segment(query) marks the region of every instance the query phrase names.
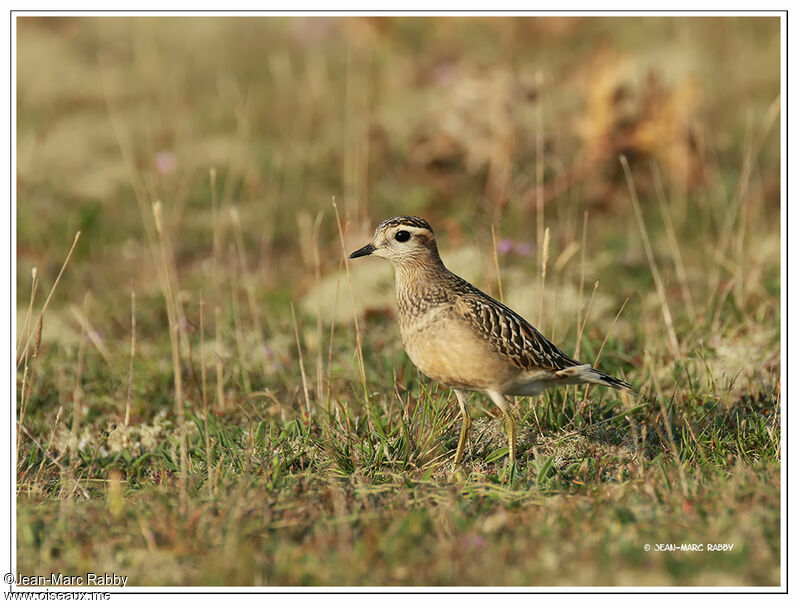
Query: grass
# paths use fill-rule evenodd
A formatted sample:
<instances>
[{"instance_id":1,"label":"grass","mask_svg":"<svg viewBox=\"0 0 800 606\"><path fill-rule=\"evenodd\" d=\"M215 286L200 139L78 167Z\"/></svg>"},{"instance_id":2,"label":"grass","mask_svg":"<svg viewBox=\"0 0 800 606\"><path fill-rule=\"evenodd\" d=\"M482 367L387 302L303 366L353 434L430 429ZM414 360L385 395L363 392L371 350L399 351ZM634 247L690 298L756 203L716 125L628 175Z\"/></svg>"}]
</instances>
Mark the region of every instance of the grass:
<instances>
[{"instance_id":1,"label":"grass","mask_svg":"<svg viewBox=\"0 0 800 606\"><path fill-rule=\"evenodd\" d=\"M780 584L781 424L778 91L778 22L774 19L224 19L20 19L18 23L18 311L17 568L24 575L104 570L129 575L128 585L776 586ZM472 396L473 428L461 470L451 465L461 424L454 395L419 374L404 354L392 313L392 270L374 259L348 265L344 254L364 245L377 221L395 214L422 214L434 225L447 266L524 314L565 350L639 387L643 400L598 388L570 388L518 400L518 472L508 476L502 417L483 397ZM657 544L734 544L731 552L655 551Z\"/></svg>"}]
</instances>

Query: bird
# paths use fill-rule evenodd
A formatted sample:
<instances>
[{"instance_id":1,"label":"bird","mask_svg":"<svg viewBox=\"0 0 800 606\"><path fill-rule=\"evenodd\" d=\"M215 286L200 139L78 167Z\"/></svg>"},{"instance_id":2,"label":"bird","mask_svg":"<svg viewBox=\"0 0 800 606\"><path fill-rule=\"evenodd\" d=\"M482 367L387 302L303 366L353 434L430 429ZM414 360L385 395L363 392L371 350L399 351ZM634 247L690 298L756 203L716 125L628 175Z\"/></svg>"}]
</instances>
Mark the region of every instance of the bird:
<instances>
[{"instance_id":1,"label":"bird","mask_svg":"<svg viewBox=\"0 0 800 606\"><path fill-rule=\"evenodd\" d=\"M397 314L403 346L408 356L421 373L455 392L462 418L462 427L454 459L455 467L461 463L471 424L468 406L469 392L483 393L499 408L504 418L508 444L508 461L512 468L516 461L516 423L512 410L512 396L536 396L550 387L560 385L593 384L636 393L630 384L574 359L560 350L519 314L447 269L440 257L433 229L426 220L413 216L397 216L385 220L378 225L370 242L350 255L350 259L371 256L384 258L394 266Z\"/></svg>"}]
</instances>

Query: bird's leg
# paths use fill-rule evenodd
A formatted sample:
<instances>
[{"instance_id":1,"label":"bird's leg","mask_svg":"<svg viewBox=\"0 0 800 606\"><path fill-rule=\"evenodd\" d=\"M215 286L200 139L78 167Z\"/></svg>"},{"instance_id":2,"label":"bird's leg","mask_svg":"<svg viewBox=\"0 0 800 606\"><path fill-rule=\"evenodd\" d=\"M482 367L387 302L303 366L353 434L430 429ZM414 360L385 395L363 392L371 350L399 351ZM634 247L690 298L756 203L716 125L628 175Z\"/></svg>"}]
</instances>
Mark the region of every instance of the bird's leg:
<instances>
[{"instance_id":1,"label":"bird's leg","mask_svg":"<svg viewBox=\"0 0 800 606\"><path fill-rule=\"evenodd\" d=\"M467 406L468 402L468 397L467 392L458 389L454 389L461 410L462 418L462 427L460 436L454 461L455 465L459 465L463 456L463 454L467 438L471 425L471 420Z\"/></svg>"},{"instance_id":2,"label":"bird's leg","mask_svg":"<svg viewBox=\"0 0 800 606\"><path fill-rule=\"evenodd\" d=\"M509 405L509 402L504 395L497 392L488 391L487 394L500 409L505 419L507 438L508 436L508 454L509 468L513 471L516 460L516 423Z\"/></svg>"}]
</instances>

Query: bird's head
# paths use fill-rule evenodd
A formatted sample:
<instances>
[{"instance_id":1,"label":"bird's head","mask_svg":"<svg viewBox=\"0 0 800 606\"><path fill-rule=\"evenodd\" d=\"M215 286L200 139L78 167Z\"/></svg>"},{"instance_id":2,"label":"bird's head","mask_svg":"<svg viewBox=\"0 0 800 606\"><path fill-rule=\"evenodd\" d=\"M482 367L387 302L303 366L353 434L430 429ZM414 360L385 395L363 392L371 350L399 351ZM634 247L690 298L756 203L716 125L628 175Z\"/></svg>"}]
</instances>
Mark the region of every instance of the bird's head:
<instances>
[{"instance_id":1,"label":"bird's head","mask_svg":"<svg viewBox=\"0 0 800 606\"><path fill-rule=\"evenodd\" d=\"M439 257L435 237L431 226L423 219L410 216L401 216L388 219L379 224L370 243L349 255L351 259L369 255L383 257L396 266L401 266L409 264L422 264L432 261L438 261Z\"/></svg>"}]
</instances>

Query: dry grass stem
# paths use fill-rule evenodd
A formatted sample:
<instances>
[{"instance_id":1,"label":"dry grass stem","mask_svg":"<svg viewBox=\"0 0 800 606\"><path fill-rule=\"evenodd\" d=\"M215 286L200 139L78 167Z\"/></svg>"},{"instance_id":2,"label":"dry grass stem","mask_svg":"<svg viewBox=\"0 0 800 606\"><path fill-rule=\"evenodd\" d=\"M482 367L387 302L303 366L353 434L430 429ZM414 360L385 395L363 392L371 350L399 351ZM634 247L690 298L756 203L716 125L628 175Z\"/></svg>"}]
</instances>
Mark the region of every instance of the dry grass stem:
<instances>
[{"instance_id":1,"label":"dry grass stem","mask_svg":"<svg viewBox=\"0 0 800 606\"><path fill-rule=\"evenodd\" d=\"M246 355L247 347L244 338L244 334L241 319L238 298L237 294L240 288L239 281L239 273L236 268L234 257L233 246L229 250L229 256L232 262L233 270L230 275L231 281L230 306L233 323L234 335L236 344L239 369L242 383L247 393L253 392L249 372L249 366Z\"/></svg>"},{"instance_id":2,"label":"dry grass stem","mask_svg":"<svg viewBox=\"0 0 800 606\"><path fill-rule=\"evenodd\" d=\"M504 298L498 258L498 247L496 238L495 227L494 225L491 226L492 246L492 257L494 265L496 279L499 296L499 300L503 303Z\"/></svg>"},{"instance_id":3,"label":"dry grass stem","mask_svg":"<svg viewBox=\"0 0 800 606\"><path fill-rule=\"evenodd\" d=\"M218 219L217 184L217 176L216 169L212 168L209 171L209 185L211 192L212 230L212 298L214 310L214 340L216 399L218 412L225 410L224 370L222 365L221 348L221 330L222 314L220 288L220 274L219 261L222 236L221 231L221 223Z\"/></svg>"},{"instance_id":4,"label":"dry grass stem","mask_svg":"<svg viewBox=\"0 0 800 606\"><path fill-rule=\"evenodd\" d=\"M545 283L547 272L547 266L549 255L550 231L548 226L545 230L542 245L541 282L540 289L539 314L537 326L541 332L544 329L542 324L543 318L544 297Z\"/></svg>"},{"instance_id":5,"label":"dry grass stem","mask_svg":"<svg viewBox=\"0 0 800 606\"><path fill-rule=\"evenodd\" d=\"M259 306L256 300L254 281L247 268L244 239L238 209L234 207L230 209L230 213L233 229L234 239L238 256L242 282L245 290L253 330L259 350L263 354L266 350L265 344L259 311ZM262 363L262 371L266 377L268 373L267 361L265 354L260 356Z\"/></svg>"},{"instance_id":6,"label":"dry grass stem","mask_svg":"<svg viewBox=\"0 0 800 606\"><path fill-rule=\"evenodd\" d=\"M624 301L611 324L611 325L605 336L596 356L593 365L596 367L598 363L606 344L609 337L612 333L615 326L625 307L631 298L629 297Z\"/></svg>"},{"instance_id":7,"label":"dry grass stem","mask_svg":"<svg viewBox=\"0 0 800 606\"><path fill-rule=\"evenodd\" d=\"M619 160L623 168L628 186L631 201L647 259L656 288L660 303L664 323L667 330L668 341L674 357L678 358L680 354L680 348L673 324L673 322L662 279L656 263L650 240L644 220L628 162L624 156L620 156Z\"/></svg>"},{"instance_id":8,"label":"dry grass stem","mask_svg":"<svg viewBox=\"0 0 800 606\"><path fill-rule=\"evenodd\" d=\"M293 302L290 306L294 331L295 341L297 349L304 397L306 408L306 412L309 419L311 416L311 406L309 394L308 383L304 365L303 353L302 350L295 311Z\"/></svg>"},{"instance_id":9,"label":"dry grass stem","mask_svg":"<svg viewBox=\"0 0 800 606\"><path fill-rule=\"evenodd\" d=\"M59 424L63 410L63 406L59 405L46 447L44 452L49 454L52 450L53 443ZM34 478L33 484L37 486L39 485L41 475L43 471L46 461L50 458L56 465L60 466L61 463L51 457L43 457Z\"/></svg>"},{"instance_id":10,"label":"dry grass stem","mask_svg":"<svg viewBox=\"0 0 800 606\"><path fill-rule=\"evenodd\" d=\"M186 504L188 473L188 466L184 412L182 371L180 361L180 339L181 331L178 319L178 312L179 306L176 294L176 287L172 279L174 274L171 268L162 216L162 207L160 202L155 201L152 208L156 231L159 239L160 249L160 259L159 272L163 294L167 311L172 358L174 389L175 401L174 405L179 433L180 467L180 502L184 508Z\"/></svg>"},{"instance_id":11,"label":"dry grass stem","mask_svg":"<svg viewBox=\"0 0 800 606\"><path fill-rule=\"evenodd\" d=\"M38 269L34 266L31 271L32 277L30 297L25 319L18 337L16 348L17 355L19 355L21 344L22 346L22 341L29 332L30 322L32 315L33 306L38 285Z\"/></svg>"},{"instance_id":12,"label":"dry grass stem","mask_svg":"<svg viewBox=\"0 0 800 606\"><path fill-rule=\"evenodd\" d=\"M331 316L329 334L328 354L327 361L327 383L326 406L326 410L330 415L331 409L331 404L332 382L331 378L333 367L333 355L335 327L336 325L335 316L338 306L340 287L340 281L337 280L334 297L333 305L331 309ZM346 263L343 256L339 258L338 274L341 274L343 264ZM320 340L320 349L323 343Z\"/></svg>"},{"instance_id":13,"label":"dry grass stem","mask_svg":"<svg viewBox=\"0 0 800 606\"><path fill-rule=\"evenodd\" d=\"M335 198L332 198L332 203L335 213L341 248L341 252L346 272L351 301L353 312L353 318L356 337L356 347L360 373L365 400L368 405L370 400L367 386L362 344L362 339L358 317L357 309L349 265L349 261L344 239L342 224Z\"/></svg>"},{"instance_id":14,"label":"dry grass stem","mask_svg":"<svg viewBox=\"0 0 800 606\"><path fill-rule=\"evenodd\" d=\"M544 237L544 231L545 227L544 212L545 201L544 196L544 171L545 167L544 158L545 148L544 135L543 104L540 97L536 106L535 131L536 157L536 223L537 243L542 244ZM544 74L541 71L537 71L535 75L535 81L537 89L540 93L543 89Z\"/></svg>"},{"instance_id":15,"label":"dry grass stem","mask_svg":"<svg viewBox=\"0 0 800 606\"><path fill-rule=\"evenodd\" d=\"M684 468L684 464L680 458L679 450L676 444L672 428L673 424L671 417L667 410L663 395L657 384L654 384L654 388L655 398L659 404L661 414L662 422L664 426L670 447L670 453L673 459L679 475L683 495L688 498L690 493ZM647 362L652 377L656 377L652 356L647 356Z\"/></svg>"},{"instance_id":16,"label":"dry grass stem","mask_svg":"<svg viewBox=\"0 0 800 606\"><path fill-rule=\"evenodd\" d=\"M64 262L48 295L37 319L37 327L39 322L39 321L43 316L62 277L68 265L82 232L77 231L73 242L68 252ZM28 334L22 354L24 356L27 352L31 340L36 332L32 332ZM18 368L21 361L20 353L17 352L18 359L17 366Z\"/></svg>"},{"instance_id":17,"label":"dry grass stem","mask_svg":"<svg viewBox=\"0 0 800 606\"><path fill-rule=\"evenodd\" d=\"M133 395L134 365L136 350L136 301L135 288L131 284L131 329L130 352L129 367L126 394L126 398L124 420L124 425L129 427L130 417L130 406Z\"/></svg>"},{"instance_id":18,"label":"dry grass stem","mask_svg":"<svg viewBox=\"0 0 800 606\"><path fill-rule=\"evenodd\" d=\"M576 342L575 350L573 356L576 358L580 358L580 351L581 343L585 328L588 323L595 295L596 292L599 286L599 282L595 282L589 302L586 308L586 311L583 320L580 324Z\"/></svg>"},{"instance_id":19,"label":"dry grass stem","mask_svg":"<svg viewBox=\"0 0 800 606\"><path fill-rule=\"evenodd\" d=\"M80 325L82 329L86 334L89 340L107 364L111 365L110 355L99 335L92 325L88 318L84 315L82 311L73 304L70 305L71 312Z\"/></svg>"},{"instance_id":20,"label":"dry grass stem","mask_svg":"<svg viewBox=\"0 0 800 606\"><path fill-rule=\"evenodd\" d=\"M325 388L325 375L323 353L324 349L323 320L325 312L325 306L322 298L318 298L315 323L317 344L315 360L316 366L316 396L318 401L322 398ZM319 243L319 235L323 218L323 212L319 210L314 220L309 239L311 243L311 263L313 271L315 287L319 288L322 281L322 262ZM335 304L331 317L335 317ZM337 297L338 295L338 283L337 285Z\"/></svg>"},{"instance_id":21,"label":"dry grass stem","mask_svg":"<svg viewBox=\"0 0 800 606\"><path fill-rule=\"evenodd\" d=\"M601 356L609 337L613 332L615 326L625 307L630 299L630 296L624 301L611 324L598 351L593 362L593 367L597 367ZM586 400L588 396L588 392L591 386L587 384L584 394L584 400Z\"/></svg>"},{"instance_id":22,"label":"dry grass stem","mask_svg":"<svg viewBox=\"0 0 800 606\"><path fill-rule=\"evenodd\" d=\"M578 299L576 322L576 340L580 334L582 329L582 325L581 321L583 313L584 297L585 271L585 259L587 244L588 211L584 211L583 218L583 225L580 252L581 253L580 264L580 275ZM577 353L577 344L576 346L576 355Z\"/></svg>"},{"instance_id":23,"label":"dry grass stem","mask_svg":"<svg viewBox=\"0 0 800 606\"><path fill-rule=\"evenodd\" d=\"M75 376L75 386L73 392L73 411L68 453L69 465L66 469L67 476L61 486L71 488L63 493L64 502L71 501L74 491L79 456L79 439L83 404L82 400L83 392L83 379L85 348L88 334L83 329L79 344L77 366ZM85 315L88 311L89 298L88 294L84 297L83 310Z\"/></svg>"},{"instance_id":24,"label":"dry grass stem","mask_svg":"<svg viewBox=\"0 0 800 606\"><path fill-rule=\"evenodd\" d=\"M211 461L211 452L209 428L209 413L207 393L207 379L206 362L204 313L206 303L201 292L199 305L200 325L200 355L201 377L201 393L204 416L204 434L206 457L207 483L210 497L213 498L214 494L214 488L213 473Z\"/></svg>"},{"instance_id":25,"label":"dry grass stem","mask_svg":"<svg viewBox=\"0 0 800 606\"><path fill-rule=\"evenodd\" d=\"M651 166L651 171L655 185L656 195L662 219L666 228L667 238L670 251L672 255L676 273L682 291L682 295L687 307L690 318L693 323L697 321L697 315L692 296L685 267L683 261L671 214L668 207L663 183L660 172L656 163L652 161Z\"/></svg>"}]
</instances>

